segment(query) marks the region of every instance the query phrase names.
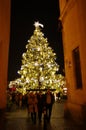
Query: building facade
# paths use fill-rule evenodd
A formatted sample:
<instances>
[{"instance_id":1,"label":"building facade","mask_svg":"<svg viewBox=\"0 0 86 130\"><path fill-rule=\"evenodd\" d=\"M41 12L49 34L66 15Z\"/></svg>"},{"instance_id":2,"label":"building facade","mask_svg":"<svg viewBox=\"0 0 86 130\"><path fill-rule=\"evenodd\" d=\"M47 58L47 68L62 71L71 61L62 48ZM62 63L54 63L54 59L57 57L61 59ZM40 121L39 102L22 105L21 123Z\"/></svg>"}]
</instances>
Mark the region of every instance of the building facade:
<instances>
[{"instance_id":1,"label":"building facade","mask_svg":"<svg viewBox=\"0 0 86 130\"><path fill-rule=\"evenodd\" d=\"M10 16L11 10L10 12L11 7L10 4L10 0L0 0L0 110L4 109L5 107L6 109L6 94L7 84L7 80L8 64L8 60L9 50L10 30Z\"/></svg>"},{"instance_id":2,"label":"building facade","mask_svg":"<svg viewBox=\"0 0 86 130\"><path fill-rule=\"evenodd\" d=\"M68 91L68 99L66 105L65 103L65 108L64 113L66 117L71 116L75 121L79 123L84 123L82 122L86 121L86 12L85 14L86 8L86 0L59 0L60 14L59 20L61 21L62 25L62 35L64 52L64 56L65 72L67 85Z\"/></svg>"}]
</instances>

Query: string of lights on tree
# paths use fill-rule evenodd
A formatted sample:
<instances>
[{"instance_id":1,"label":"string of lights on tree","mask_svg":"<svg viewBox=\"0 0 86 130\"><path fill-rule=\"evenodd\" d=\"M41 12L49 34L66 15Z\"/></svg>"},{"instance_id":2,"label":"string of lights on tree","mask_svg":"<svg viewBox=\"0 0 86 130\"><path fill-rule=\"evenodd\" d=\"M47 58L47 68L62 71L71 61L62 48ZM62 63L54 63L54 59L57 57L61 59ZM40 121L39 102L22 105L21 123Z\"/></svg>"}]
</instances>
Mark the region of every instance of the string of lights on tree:
<instances>
[{"instance_id":1,"label":"string of lights on tree","mask_svg":"<svg viewBox=\"0 0 86 130\"><path fill-rule=\"evenodd\" d=\"M16 86L16 90L24 94L25 93L29 90L36 90L53 89L57 90L61 87L60 86L64 85L65 79L64 81L64 76L60 75L62 74L57 74L57 73L59 70L59 66L56 62L56 54L53 49L49 46L49 42L48 41L46 37L45 39L43 32L41 30L44 26L38 22L36 22L34 23L35 29L33 33L33 34L28 41L28 43L26 45L26 53L25 51L22 55L22 62L20 70L18 70L19 78L18 77L15 81L17 88ZM9 86L11 86L10 84Z\"/></svg>"}]
</instances>

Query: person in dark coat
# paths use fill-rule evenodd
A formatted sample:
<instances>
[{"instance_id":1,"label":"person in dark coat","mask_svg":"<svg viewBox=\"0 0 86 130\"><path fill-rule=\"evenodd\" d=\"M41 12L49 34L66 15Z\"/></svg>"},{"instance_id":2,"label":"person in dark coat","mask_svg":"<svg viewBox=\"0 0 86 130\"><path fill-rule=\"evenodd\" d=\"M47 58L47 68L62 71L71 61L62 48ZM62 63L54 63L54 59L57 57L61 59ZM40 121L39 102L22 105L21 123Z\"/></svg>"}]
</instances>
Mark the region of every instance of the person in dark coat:
<instances>
[{"instance_id":1,"label":"person in dark coat","mask_svg":"<svg viewBox=\"0 0 86 130\"><path fill-rule=\"evenodd\" d=\"M38 115L39 123L41 123L42 116L43 108L43 101L44 103L43 99L43 95L41 91L37 94L38 104Z\"/></svg>"},{"instance_id":2,"label":"person in dark coat","mask_svg":"<svg viewBox=\"0 0 86 130\"><path fill-rule=\"evenodd\" d=\"M45 99L46 113L46 117L48 122L50 122L50 121L52 110L53 105L54 101L55 101L54 96L50 91L48 88L46 95L45 93Z\"/></svg>"}]
</instances>

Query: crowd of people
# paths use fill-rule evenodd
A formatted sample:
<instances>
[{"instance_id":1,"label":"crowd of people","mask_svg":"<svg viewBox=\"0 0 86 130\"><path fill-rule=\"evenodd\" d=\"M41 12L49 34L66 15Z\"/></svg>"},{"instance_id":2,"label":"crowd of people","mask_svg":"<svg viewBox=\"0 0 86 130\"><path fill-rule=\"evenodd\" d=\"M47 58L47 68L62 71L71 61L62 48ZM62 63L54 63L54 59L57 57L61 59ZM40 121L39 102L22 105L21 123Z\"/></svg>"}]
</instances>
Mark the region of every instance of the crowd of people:
<instances>
[{"instance_id":1,"label":"crowd of people","mask_svg":"<svg viewBox=\"0 0 86 130\"><path fill-rule=\"evenodd\" d=\"M28 97L28 112L31 113L31 118L34 124L35 122L36 124L36 117L38 112L38 117L39 123L41 123L42 115L43 112L44 116L46 116L47 122L50 122L51 115L53 103L54 103L54 96L50 91L49 89L45 94L42 94L42 92L36 93L31 92Z\"/></svg>"},{"instance_id":2,"label":"crowd of people","mask_svg":"<svg viewBox=\"0 0 86 130\"><path fill-rule=\"evenodd\" d=\"M9 95L9 99L11 99L13 103L17 103L15 104L20 108L27 107L28 113L31 117L32 122L35 124L36 124L37 119L37 117L40 124L42 120L42 114L48 123L49 122L50 122L52 110L53 104L55 100L54 95L49 89L44 93L42 91L36 92L32 91L27 93L26 95L18 94Z\"/></svg>"}]
</instances>

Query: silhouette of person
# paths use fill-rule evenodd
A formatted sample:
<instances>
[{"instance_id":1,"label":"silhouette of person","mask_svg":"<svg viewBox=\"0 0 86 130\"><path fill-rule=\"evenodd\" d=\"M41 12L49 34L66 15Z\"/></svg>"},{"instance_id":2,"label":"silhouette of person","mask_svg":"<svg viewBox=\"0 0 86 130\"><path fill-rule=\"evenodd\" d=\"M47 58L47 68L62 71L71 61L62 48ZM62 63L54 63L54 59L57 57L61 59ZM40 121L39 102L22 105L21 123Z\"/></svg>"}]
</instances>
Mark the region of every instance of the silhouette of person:
<instances>
[{"instance_id":1,"label":"silhouette of person","mask_svg":"<svg viewBox=\"0 0 86 130\"><path fill-rule=\"evenodd\" d=\"M43 108L43 96L41 91L37 94L38 104L38 115L39 123L41 123L42 116Z\"/></svg>"},{"instance_id":2,"label":"silhouette of person","mask_svg":"<svg viewBox=\"0 0 86 130\"><path fill-rule=\"evenodd\" d=\"M50 121L52 110L53 105L54 101L55 101L54 96L50 91L48 88L46 95L45 93L45 101L46 109L46 113L47 121L50 122Z\"/></svg>"}]
</instances>

